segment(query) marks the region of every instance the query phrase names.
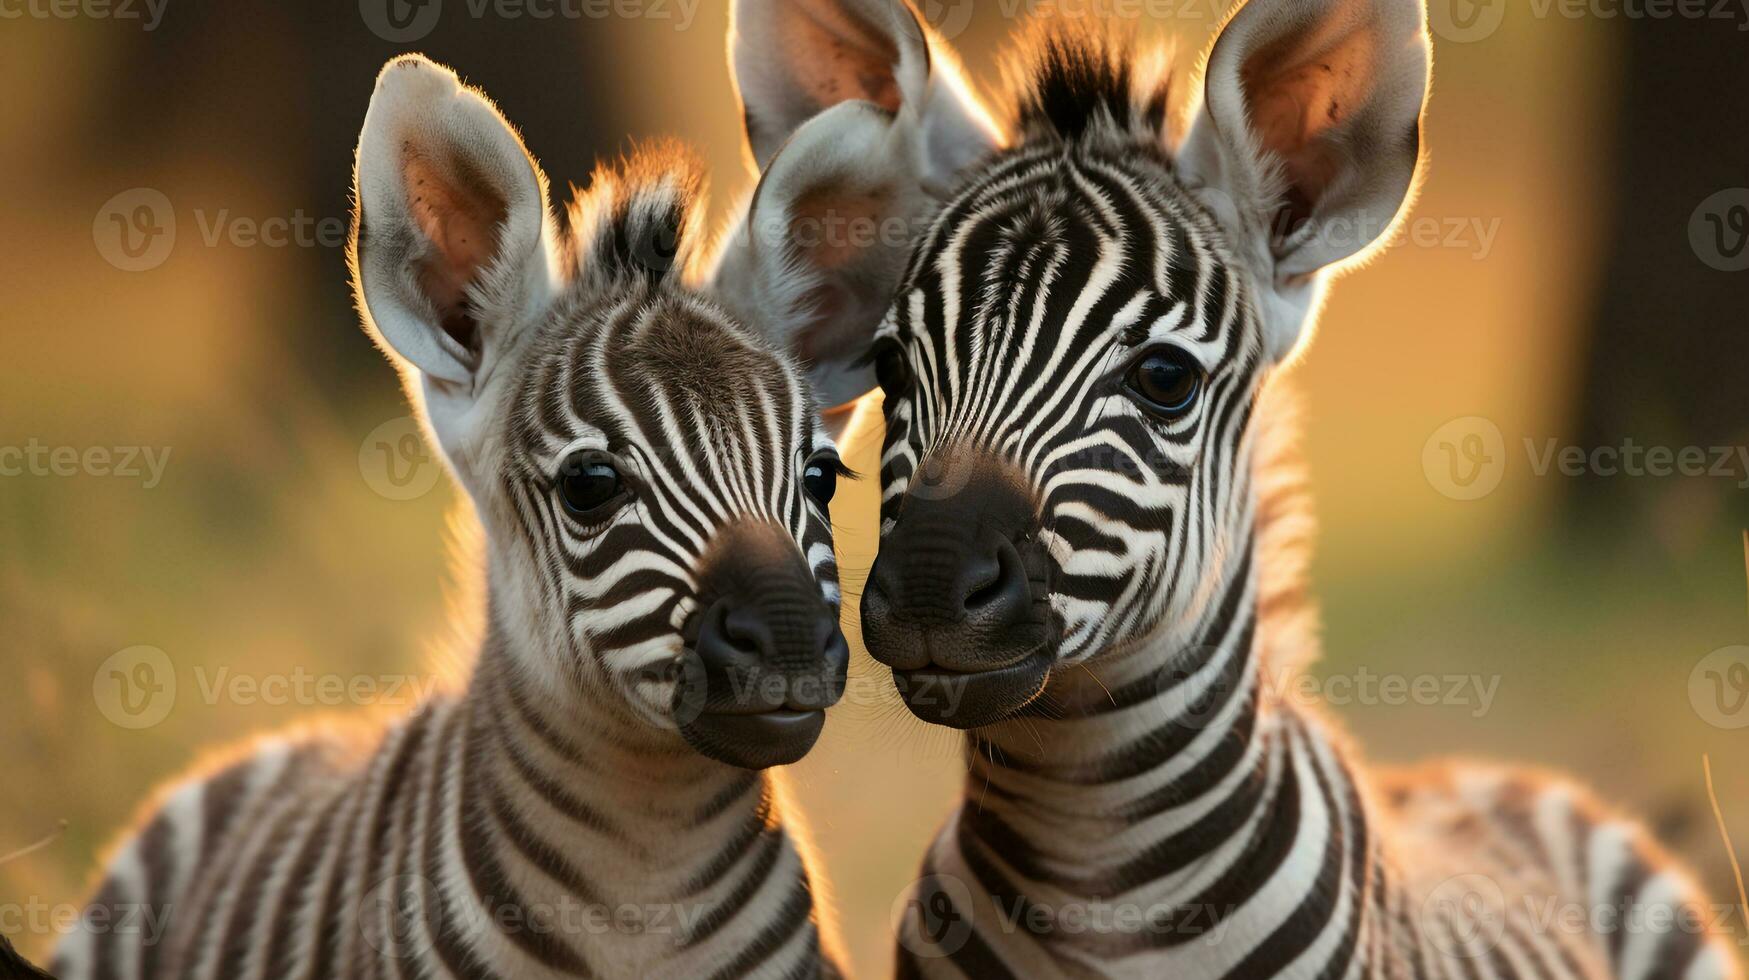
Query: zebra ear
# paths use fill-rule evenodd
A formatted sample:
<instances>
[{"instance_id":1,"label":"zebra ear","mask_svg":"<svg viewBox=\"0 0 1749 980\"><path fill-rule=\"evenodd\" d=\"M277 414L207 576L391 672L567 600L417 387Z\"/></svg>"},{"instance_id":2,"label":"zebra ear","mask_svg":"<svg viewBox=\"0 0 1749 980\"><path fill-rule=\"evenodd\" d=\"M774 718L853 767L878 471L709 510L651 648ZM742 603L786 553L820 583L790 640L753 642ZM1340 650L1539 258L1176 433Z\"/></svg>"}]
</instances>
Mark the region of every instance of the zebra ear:
<instances>
[{"instance_id":1,"label":"zebra ear","mask_svg":"<svg viewBox=\"0 0 1749 980\"><path fill-rule=\"evenodd\" d=\"M1219 31L1206 63L1203 102L1177 155L1181 172L1239 240L1240 249L1270 276L1281 301L1266 319L1273 356L1284 357L1298 341L1317 291L1316 272L1353 257L1384 238L1411 192L1420 158L1420 121L1429 83L1429 50L1422 0L1248 0Z\"/></svg>"},{"instance_id":2,"label":"zebra ear","mask_svg":"<svg viewBox=\"0 0 1749 980\"><path fill-rule=\"evenodd\" d=\"M416 54L390 60L379 75L360 137L355 170L356 213L349 257L355 290L366 325L381 345L421 373L429 390L471 400L478 381L489 371L511 332L551 301L555 268L544 176L505 120L481 93L462 84L453 72Z\"/></svg>"},{"instance_id":3,"label":"zebra ear","mask_svg":"<svg viewBox=\"0 0 1749 980\"><path fill-rule=\"evenodd\" d=\"M916 222L930 205L907 164L914 152L915 132L872 104L858 101L839 104L805 123L776 155L757 186L739 224L729 233L710 281L720 302L774 343L791 351L806 365L818 405L828 409L856 399L875 386L873 368L860 362L886 310L908 254Z\"/></svg>"},{"instance_id":4,"label":"zebra ear","mask_svg":"<svg viewBox=\"0 0 1749 980\"><path fill-rule=\"evenodd\" d=\"M809 118L844 101L866 101L900 117L917 131L912 165L921 184L941 195L958 172L999 145L998 130L969 89L947 44L931 34L905 0L733 0L729 43L748 143L758 166L767 167L783 143Z\"/></svg>"}]
</instances>

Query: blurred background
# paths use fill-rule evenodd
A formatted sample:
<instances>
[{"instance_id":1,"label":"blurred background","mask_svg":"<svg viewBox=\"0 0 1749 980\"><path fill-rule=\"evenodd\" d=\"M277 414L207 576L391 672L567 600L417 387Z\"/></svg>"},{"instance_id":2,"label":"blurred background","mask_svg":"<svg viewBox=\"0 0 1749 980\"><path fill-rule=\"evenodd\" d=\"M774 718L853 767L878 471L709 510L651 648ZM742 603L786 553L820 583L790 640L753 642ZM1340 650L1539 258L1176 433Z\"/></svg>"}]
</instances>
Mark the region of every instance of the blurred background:
<instances>
[{"instance_id":1,"label":"blurred background","mask_svg":"<svg viewBox=\"0 0 1749 980\"><path fill-rule=\"evenodd\" d=\"M0 33L0 171L12 189L0 202L0 741L0 908L79 902L104 846L151 788L213 745L322 711L402 710L434 665L458 579L447 560L456 494L417 442L392 371L358 329L342 267L353 146L378 67L397 52L420 49L486 88L561 188L637 138L672 134L695 143L709 165L719 219L751 184L724 52L724 0L455 0L298 2L8 3ZM1749 847L1749 687L1732 665L1749 663L1743 533L1749 510L1749 102L1749 6L1434 0L1435 81L1426 137L1433 164L1398 245L1338 284L1298 375L1322 537L1314 568L1327 646L1316 674L1353 681L1333 705L1379 762L1456 752L1507 756L1570 770L1656 824L1723 902L1736 891L1701 773L1710 754L1720 805L1739 847ZM960 789L959 739L867 699L837 710L819 749L792 772L834 882L858 972L886 975L889 907L913 878L923 847ZM987 90L1002 46L1031 0L931 0L925 10ZM1185 75L1224 11L1218 0L1118 0L1148 36L1176 39ZM836 504L851 584L867 567L874 481ZM1475 678L1467 694L1429 705L1361 690L1364 676ZM170 667L176 697L136 702L112 682L144 663ZM32 957L45 956L54 933L5 925ZM237 679L289 678L289 687L237 688ZM337 700L316 676L359 681Z\"/></svg>"}]
</instances>

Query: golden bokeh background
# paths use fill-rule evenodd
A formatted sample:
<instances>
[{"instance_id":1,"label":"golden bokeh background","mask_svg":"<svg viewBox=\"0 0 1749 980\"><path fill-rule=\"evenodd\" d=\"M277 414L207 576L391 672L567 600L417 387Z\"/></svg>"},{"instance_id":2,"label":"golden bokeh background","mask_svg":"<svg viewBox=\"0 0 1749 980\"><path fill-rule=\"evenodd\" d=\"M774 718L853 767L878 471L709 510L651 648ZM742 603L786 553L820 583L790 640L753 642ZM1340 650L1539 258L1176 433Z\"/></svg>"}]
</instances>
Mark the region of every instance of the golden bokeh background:
<instances>
[{"instance_id":1,"label":"golden bokeh background","mask_svg":"<svg viewBox=\"0 0 1749 980\"><path fill-rule=\"evenodd\" d=\"M626 1L644 16L540 18L449 0L435 29L415 42L386 41L366 23L371 2L168 4L155 27L112 17L23 16L0 25L0 173L7 181L0 246L0 447L150 447L169 454L161 477L0 475L0 858L0 907L81 900L102 848L153 786L211 746L310 715L312 705L247 703L203 690L219 675L433 676L456 583L445 546L459 507L446 480L407 500L382 491L368 458L407 412L392 372L357 329L335 232L346 219L351 150L378 65L401 50L425 50L492 94L560 187L635 138L675 135L696 145L711 174L718 219L751 184L723 48L728 13L720 0ZM1338 284L1295 380L1307 402L1305 439L1322 531L1314 571L1327 629L1318 674L1478 675L1499 681L1490 705L1334 705L1377 761L1453 752L1506 756L1570 770L1662 828L1723 901L1734 889L1700 773L1709 752L1722 808L1739 844L1749 846L1749 734L1715 724L1695 669L1710 652L1749 641L1743 563L1744 477L1617 478L1597 490L1608 506L1581 507L1582 481L1535 471L1529 445L1572 444L1600 389L1589 357L1629 213L1683 274L1749 294L1749 276L1707 268L1688 247L1691 212L1703 199L1640 186L1618 152L1643 73L1638 32L1731 31L1736 27L1551 15L1512 5L1497 30L1472 42L1435 37L1435 87L1425 134L1432 162L1409 226L1425 230ZM859 976L884 976L890 959L887 914L960 786L959 738L914 721L890 699L858 697L835 711L819 749L789 774L825 858ZM173 711L145 729L115 725L101 708L99 665L140 644L165 651L180 683ZM1484 418L1502 433L1506 469L1497 489L1477 500L1452 500L1423 450L1448 421ZM177 224L168 257L145 272L119 268L106 236L116 196L140 187L162 194ZM935 0L926 11L953 34L973 77L986 82L1026 0ZM1620 413L1638 442L1677 446L1749 443L1749 410L1694 433L1653 396L1623 390ZM1143 30L1177 38L1185 78L1222 12L1207 0L1158 0ZM867 570L876 485L854 484L835 503L848 578ZM1740 48L1730 70L1697 65L1693 126L1717 123L1746 88ZM1701 344L1745 386L1745 302L1734 317L1680 335ZM307 228L303 242L252 244L234 232L276 218ZM1665 320L1644 323L1649 343L1700 314L1673 288ZM53 933L5 924L27 955L45 956ZM1682 163L1711 173L1749 161L1697 154ZM869 447L851 465L876 473Z\"/></svg>"}]
</instances>

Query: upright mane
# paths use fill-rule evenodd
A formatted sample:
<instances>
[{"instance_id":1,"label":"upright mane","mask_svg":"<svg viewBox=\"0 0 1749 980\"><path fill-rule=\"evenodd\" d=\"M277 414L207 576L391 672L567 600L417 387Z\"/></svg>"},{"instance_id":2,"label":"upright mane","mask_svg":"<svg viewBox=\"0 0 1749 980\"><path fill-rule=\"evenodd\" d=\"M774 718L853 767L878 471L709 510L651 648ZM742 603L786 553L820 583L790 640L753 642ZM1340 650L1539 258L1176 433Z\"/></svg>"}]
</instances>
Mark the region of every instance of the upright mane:
<instances>
[{"instance_id":1,"label":"upright mane","mask_svg":"<svg viewBox=\"0 0 1749 980\"><path fill-rule=\"evenodd\" d=\"M1014 141L1105 139L1120 138L1151 143L1163 149L1170 104L1170 56L1165 46L1140 44L1131 29L1108 18L1089 13L1074 15L1043 13L1033 17L1002 61L1003 91L999 101Z\"/></svg>"},{"instance_id":2,"label":"upright mane","mask_svg":"<svg viewBox=\"0 0 1749 980\"><path fill-rule=\"evenodd\" d=\"M703 169L694 152L676 140L658 140L635 145L618 162L596 166L586 188L572 188L573 198L564 213L570 232L561 239L570 252L569 267L580 282L598 285L603 279L630 277L659 282L673 274L676 283L689 281L702 250L701 218L704 181Z\"/></svg>"}]
</instances>

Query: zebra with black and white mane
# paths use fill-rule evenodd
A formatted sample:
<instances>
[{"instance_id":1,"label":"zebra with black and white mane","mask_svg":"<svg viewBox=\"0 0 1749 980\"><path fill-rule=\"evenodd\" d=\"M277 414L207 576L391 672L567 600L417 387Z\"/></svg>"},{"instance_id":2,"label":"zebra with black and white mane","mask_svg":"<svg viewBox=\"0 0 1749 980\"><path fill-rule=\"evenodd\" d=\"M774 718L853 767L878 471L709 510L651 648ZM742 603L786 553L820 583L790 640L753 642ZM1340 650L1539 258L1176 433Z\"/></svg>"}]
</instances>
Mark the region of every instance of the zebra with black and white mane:
<instances>
[{"instance_id":1,"label":"zebra with black and white mane","mask_svg":"<svg viewBox=\"0 0 1749 980\"><path fill-rule=\"evenodd\" d=\"M748 226L904 226L903 240L863 235L798 264L741 256L728 288L762 295L821 370L841 371L846 393L877 381L884 394L881 542L861 606L864 639L918 717L968 731L966 798L935 840L899 925L899 976L1212 978L1531 977L1717 978L1740 975L1692 881L1641 830L1562 778L1476 762L1404 772L1370 770L1334 724L1279 683L1313 648L1301 578L1308 527L1273 378L1307 337L1330 273L1384 240L1415 186L1430 53L1420 0L1250 0L1222 26L1206 61L1203 98L1180 138L1169 133L1165 62L1085 16L1042 20L1013 56L1002 124L973 97L946 48L900 0L736 0L731 44L752 150L768 166Z\"/></svg>"},{"instance_id":2,"label":"zebra with black and white mane","mask_svg":"<svg viewBox=\"0 0 1749 980\"><path fill-rule=\"evenodd\" d=\"M391 61L378 79L358 147L352 269L365 324L389 354L484 528L486 610L471 680L389 725L352 731L332 722L273 736L166 788L114 854L79 926L60 943L54 969L61 978L247 978L643 976L836 976L838 958L804 840L766 767L794 762L812 746L844 682L847 659L827 507L841 466L800 370L687 280L697 252L696 172L674 153L646 151L617 170L601 170L561 224L548 209L546 178L495 107L448 70L414 55Z\"/></svg>"}]
</instances>

